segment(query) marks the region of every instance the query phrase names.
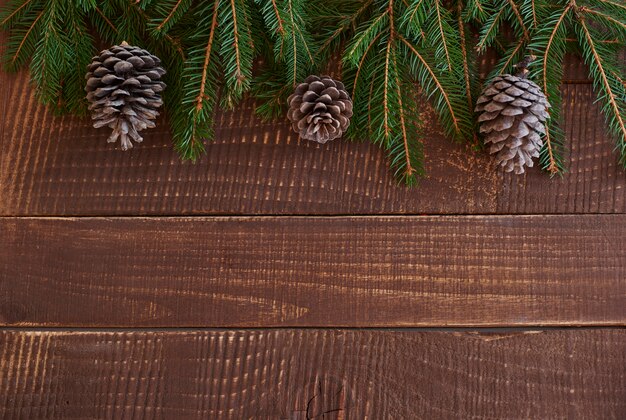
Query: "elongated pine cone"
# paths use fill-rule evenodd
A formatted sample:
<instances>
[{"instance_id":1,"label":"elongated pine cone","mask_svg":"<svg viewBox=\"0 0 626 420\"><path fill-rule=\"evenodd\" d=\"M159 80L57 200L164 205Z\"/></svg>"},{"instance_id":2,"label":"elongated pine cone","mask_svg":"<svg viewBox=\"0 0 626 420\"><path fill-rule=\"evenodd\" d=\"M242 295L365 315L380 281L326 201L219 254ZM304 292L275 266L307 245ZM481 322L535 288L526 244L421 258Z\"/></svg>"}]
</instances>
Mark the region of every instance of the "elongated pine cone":
<instances>
[{"instance_id":1,"label":"elongated pine cone","mask_svg":"<svg viewBox=\"0 0 626 420\"><path fill-rule=\"evenodd\" d=\"M353 108L351 99L342 82L335 80L328 76L319 76L311 75L296 87L295 91L288 99L289 106L288 117L292 124L294 131L298 132L301 138L322 143L341 137L349 126Z\"/></svg>"},{"instance_id":2,"label":"elongated pine cone","mask_svg":"<svg viewBox=\"0 0 626 420\"><path fill-rule=\"evenodd\" d=\"M496 155L497 162L507 172L524 173L524 166L533 167L533 157L538 157L543 143L541 138L546 132L544 123L549 117L548 109L550 105L541 89L531 80L526 79L527 69L530 59L526 60L516 66L522 70L517 76L507 74L495 77L479 97L475 111L481 113L478 119L480 126L480 132L485 134L485 142L489 147L489 152Z\"/></svg>"},{"instance_id":3,"label":"elongated pine cone","mask_svg":"<svg viewBox=\"0 0 626 420\"><path fill-rule=\"evenodd\" d=\"M131 139L138 143L144 139L138 133L147 128L155 127L154 119L160 114L156 110L163 105L160 93L165 89L165 84L159 80L165 74L165 70L160 66L161 60L146 50L124 43L102 51L88 67L86 90L94 128L108 126L113 130L107 142L114 142L120 139L122 150L126 150L133 147Z\"/></svg>"}]
</instances>

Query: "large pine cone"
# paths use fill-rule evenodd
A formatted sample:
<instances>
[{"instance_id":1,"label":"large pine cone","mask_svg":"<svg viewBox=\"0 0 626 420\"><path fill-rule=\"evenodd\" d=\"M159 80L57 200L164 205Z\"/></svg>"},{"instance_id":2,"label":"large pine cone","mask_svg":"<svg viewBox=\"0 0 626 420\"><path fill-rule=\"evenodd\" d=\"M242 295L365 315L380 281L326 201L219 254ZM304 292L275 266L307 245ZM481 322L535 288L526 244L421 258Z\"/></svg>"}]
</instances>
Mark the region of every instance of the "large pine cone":
<instances>
[{"instance_id":1,"label":"large pine cone","mask_svg":"<svg viewBox=\"0 0 626 420\"><path fill-rule=\"evenodd\" d=\"M162 104L160 93L164 90L165 84L159 80L165 74L165 70L160 66L161 60L143 49L124 43L101 52L88 67L86 90L95 128L109 126L113 131L107 142L114 142L120 137L122 151L133 147L131 138L139 143L143 140L138 132L147 128L155 127L154 119L160 114L156 111Z\"/></svg>"},{"instance_id":2,"label":"large pine cone","mask_svg":"<svg viewBox=\"0 0 626 420\"><path fill-rule=\"evenodd\" d=\"M317 142L322 144L339 137L345 132L349 125L352 114L352 102L342 82L333 79L328 76L319 76L311 75L296 87L295 91L288 99L289 106L288 117L292 123L293 130L298 132L301 138Z\"/></svg>"},{"instance_id":3,"label":"large pine cone","mask_svg":"<svg viewBox=\"0 0 626 420\"><path fill-rule=\"evenodd\" d=\"M497 162L508 172L514 171L517 175L524 173L524 166L533 167L533 157L538 157L543 143L541 137L545 132L545 121L550 117L547 110L550 106L544 94L536 84L522 76L515 76L507 74L494 78L490 85L483 91L482 96L478 99L475 111L481 113L478 119L480 123L480 132L485 134L485 141L489 146L489 152L496 155Z\"/></svg>"}]
</instances>

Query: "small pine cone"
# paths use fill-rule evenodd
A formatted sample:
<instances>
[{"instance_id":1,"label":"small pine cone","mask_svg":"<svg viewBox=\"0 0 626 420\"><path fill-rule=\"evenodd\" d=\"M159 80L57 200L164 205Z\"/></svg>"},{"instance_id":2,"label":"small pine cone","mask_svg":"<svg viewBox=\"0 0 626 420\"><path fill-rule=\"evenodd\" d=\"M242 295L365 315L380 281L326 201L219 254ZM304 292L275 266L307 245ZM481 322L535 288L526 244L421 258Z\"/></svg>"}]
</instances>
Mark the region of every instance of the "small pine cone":
<instances>
[{"instance_id":1,"label":"small pine cone","mask_svg":"<svg viewBox=\"0 0 626 420\"><path fill-rule=\"evenodd\" d=\"M480 126L480 132L485 134L485 143L490 145L489 152L496 155L497 163L504 167L505 172L513 171L517 174L524 174L524 166L533 167L532 157L538 157L543 143L541 137L545 132L545 122L549 117L548 109L550 105L541 89L533 82L525 78L527 62L518 77L508 74L495 77L491 83L483 92L478 100L475 111L481 113L478 119Z\"/></svg>"},{"instance_id":2,"label":"small pine cone","mask_svg":"<svg viewBox=\"0 0 626 420\"><path fill-rule=\"evenodd\" d=\"M352 113L352 102L342 82L333 79L328 76L319 76L311 75L296 87L295 91L288 99L289 106L288 117L295 132L298 132L301 138L324 144L328 141L341 137L348 127Z\"/></svg>"},{"instance_id":3,"label":"small pine cone","mask_svg":"<svg viewBox=\"0 0 626 420\"><path fill-rule=\"evenodd\" d=\"M131 138L138 143L142 141L139 131L155 127L154 119L160 114L156 111L162 104L162 99L160 94L166 86L160 80L166 71L160 66L161 60L145 50L125 43L102 51L88 67L86 90L94 127L99 128L105 126L111 127L113 131L107 142L114 142L120 137L122 151L133 147Z\"/></svg>"}]
</instances>

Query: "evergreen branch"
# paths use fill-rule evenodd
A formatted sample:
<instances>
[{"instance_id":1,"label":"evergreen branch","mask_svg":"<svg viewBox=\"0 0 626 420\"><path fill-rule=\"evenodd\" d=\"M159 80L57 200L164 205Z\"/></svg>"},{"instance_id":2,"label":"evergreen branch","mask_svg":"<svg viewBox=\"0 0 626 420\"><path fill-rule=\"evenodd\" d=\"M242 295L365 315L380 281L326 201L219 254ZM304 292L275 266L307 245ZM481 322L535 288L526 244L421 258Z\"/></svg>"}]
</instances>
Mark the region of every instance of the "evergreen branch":
<instances>
[{"instance_id":1,"label":"evergreen branch","mask_svg":"<svg viewBox=\"0 0 626 420\"><path fill-rule=\"evenodd\" d=\"M368 49L371 44L371 40L375 38L381 31L383 26L387 25L388 21L388 14L389 10L387 9L371 22L366 23L365 27L360 30L348 49L346 51L345 58L355 64L360 61L362 56L364 55L364 51Z\"/></svg>"},{"instance_id":2,"label":"evergreen branch","mask_svg":"<svg viewBox=\"0 0 626 420\"><path fill-rule=\"evenodd\" d=\"M423 3L423 0L414 0L413 4L407 6L407 13L410 12L407 16L403 18L404 22L411 25L414 28L420 28L423 22L424 22L424 18L416 19L418 17L423 16L416 14L421 11L421 7Z\"/></svg>"},{"instance_id":3,"label":"evergreen branch","mask_svg":"<svg viewBox=\"0 0 626 420\"><path fill-rule=\"evenodd\" d=\"M465 83L465 88L468 106L468 113L473 114L475 106L474 101L474 92L476 83L472 82L472 77L470 73L470 62L475 67L475 61L471 59L466 45L467 41L465 30L465 23L463 19L463 0L457 0L457 22L460 38L460 46L462 55L463 79ZM474 147L479 147L479 137L475 126L474 125L473 136ZM476 74L476 69L472 67L472 74Z\"/></svg>"},{"instance_id":4,"label":"evergreen branch","mask_svg":"<svg viewBox=\"0 0 626 420\"><path fill-rule=\"evenodd\" d=\"M523 20L519 10L517 6L513 0L507 0L523 32L523 33L525 39L529 39L529 33L527 28Z\"/></svg>"},{"instance_id":5,"label":"evergreen branch","mask_svg":"<svg viewBox=\"0 0 626 420\"><path fill-rule=\"evenodd\" d=\"M602 54L601 45L597 45L583 15L577 13L577 20L576 31L583 50L583 57L590 68L595 87L603 93L599 97L605 101L603 110L609 123L609 127L618 138L618 147L621 153L621 163L626 167L626 111L624 108L624 98L626 98L626 89L612 74L610 57Z\"/></svg>"},{"instance_id":6,"label":"evergreen branch","mask_svg":"<svg viewBox=\"0 0 626 420\"><path fill-rule=\"evenodd\" d=\"M448 49L448 38L446 35L446 31L444 31L444 26L440 2L439 0L434 0L434 7L435 5L434 13L436 16L436 20L440 38L441 40L441 45L444 50L447 64L447 69L452 71L452 63L450 57L450 53Z\"/></svg>"},{"instance_id":7,"label":"evergreen branch","mask_svg":"<svg viewBox=\"0 0 626 420\"><path fill-rule=\"evenodd\" d=\"M311 35L308 31L306 9L304 5L304 0L286 0L281 4L272 2L272 0L255 0L261 7L261 14L271 38L274 42L274 61L283 65L286 72L286 78L293 87L311 71L317 65L312 50L315 46Z\"/></svg>"},{"instance_id":8,"label":"evergreen branch","mask_svg":"<svg viewBox=\"0 0 626 420\"><path fill-rule=\"evenodd\" d=\"M338 37L344 33L351 27L353 27L358 19L362 14L365 11L371 6L373 0L365 0L361 6L353 13L339 22L337 29L334 30L331 35L327 37L327 38L320 47L318 51L318 55L326 51L326 50Z\"/></svg>"},{"instance_id":9,"label":"evergreen branch","mask_svg":"<svg viewBox=\"0 0 626 420\"><path fill-rule=\"evenodd\" d=\"M597 10L585 7L578 7L578 12L583 14L592 15L609 24L611 28L615 28L622 36L626 37L626 22L623 22L607 14Z\"/></svg>"},{"instance_id":10,"label":"evergreen branch","mask_svg":"<svg viewBox=\"0 0 626 420\"><path fill-rule=\"evenodd\" d=\"M302 31L300 27L300 22L296 21L294 17L294 13L293 0L287 0L289 16L290 18L290 24L292 27L292 32L295 36L296 30L301 40L307 56L312 66L315 62L313 57L308 46L308 42ZM294 78L293 82L294 88L297 83L296 76L297 73L296 68L297 63L294 59ZM294 53L296 50L296 42L294 37Z\"/></svg>"},{"instance_id":11,"label":"evergreen branch","mask_svg":"<svg viewBox=\"0 0 626 420\"><path fill-rule=\"evenodd\" d=\"M176 4L174 6L166 17L166 18L162 20L156 28L155 30L158 32L162 30L166 24L168 24L172 19L175 14L181 5L181 4L183 0L177 0Z\"/></svg>"},{"instance_id":12,"label":"evergreen branch","mask_svg":"<svg viewBox=\"0 0 626 420\"><path fill-rule=\"evenodd\" d=\"M471 84L468 61L469 63L469 58L465 44L465 24L462 18L462 2L458 0L457 7L457 22L460 34L461 42L460 44L462 52L463 58L463 75L465 83L467 100L468 102L468 109L472 112L474 107L472 95L472 91Z\"/></svg>"},{"instance_id":13,"label":"evergreen branch","mask_svg":"<svg viewBox=\"0 0 626 420\"><path fill-rule=\"evenodd\" d=\"M235 7L235 0L230 0L232 12L234 34L234 40L233 44L235 52L236 66L236 75L238 76L237 81L240 82L239 76L243 74L241 62L241 54L239 44L239 28L237 20L237 11Z\"/></svg>"},{"instance_id":14,"label":"evergreen branch","mask_svg":"<svg viewBox=\"0 0 626 420\"><path fill-rule=\"evenodd\" d=\"M21 13L19 12L25 11L25 8L31 4L32 0L27 0L19 6L12 12L7 15L1 22L0 20L0 26L4 27L5 26L14 18L15 18Z\"/></svg>"},{"instance_id":15,"label":"evergreen branch","mask_svg":"<svg viewBox=\"0 0 626 420\"><path fill-rule=\"evenodd\" d=\"M515 63L520 61L522 53L524 52L524 48L526 47L528 40L522 37L515 42L508 48L503 57L496 65L489 75L488 79L490 80L494 77L498 75L503 73L510 72L512 68Z\"/></svg>"},{"instance_id":16,"label":"evergreen branch","mask_svg":"<svg viewBox=\"0 0 626 420\"><path fill-rule=\"evenodd\" d=\"M456 137L460 137L463 135L463 131L460 125L460 122L456 115L456 110L452 103L448 94L436 74L434 70L413 45L405 38L401 35L398 35L399 39L404 43L419 61L430 77L430 80L436 85L436 90L439 92L451 119L452 131Z\"/></svg>"},{"instance_id":17,"label":"evergreen branch","mask_svg":"<svg viewBox=\"0 0 626 420\"><path fill-rule=\"evenodd\" d=\"M626 4L622 3L620 3L610 0L599 0L600 2L623 9L625 12L626 10Z\"/></svg>"},{"instance_id":18,"label":"evergreen branch","mask_svg":"<svg viewBox=\"0 0 626 420\"><path fill-rule=\"evenodd\" d=\"M152 22L155 26L153 30L158 34L167 32L190 8L192 0L175 0L173 6L170 1L166 1L158 5L156 12L167 13L165 17L160 20L156 19Z\"/></svg>"},{"instance_id":19,"label":"evergreen branch","mask_svg":"<svg viewBox=\"0 0 626 420\"><path fill-rule=\"evenodd\" d=\"M293 47L294 57L297 57L297 45L296 38L295 25L291 0L287 0L288 2L289 8L288 8L292 26L291 35L293 43ZM293 61L293 69L292 84L294 88L297 83L297 61L295 58Z\"/></svg>"},{"instance_id":20,"label":"evergreen branch","mask_svg":"<svg viewBox=\"0 0 626 420\"><path fill-rule=\"evenodd\" d=\"M389 0L387 9L389 17L390 28L390 33L387 39L386 53L385 60L384 83L383 107L384 113L384 136L388 139L390 133L389 122L389 99L388 95L389 81L389 65L391 49L392 44L394 41L395 32L394 27L393 4L393 0Z\"/></svg>"},{"instance_id":21,"label":"evergreen branch","mask_svg":"<svg viewBox=\"0 0 626 420\"><path fill-rule=\"evenodd\" d=\"M373 38L369 45L367 47L358 64L356 74L354 79L352 92L356 92L356 86L358 82L361 70L361 69L365 68L363 64L371 48L374 44L380 37L382 33L378 33L375 38Z\"/></svg>"},{"instance_id":22,"label":"evergreen branch","mask_svg":"<svg viewBox=\"0 0 626 420\"><path fill-rule=\"evenodd\" d=\"M247 3L241 0L226 0L220 3L219 21L218 26L220 30L221 46L220 54L225 75L227 91L224 99L223 104L230 108L241 99L243 93L249 90L252 77L252 71L254 55L254 49L249 26Z\"/></svg>"},{"instance_id":23,"label":"evergreen branch","mask_svg":"<svg viewBox=\"0 0 626 420\"><path fill-rule=\"evenodd\" d=\"M195 160L204 150L202 142L203 137L213 137L212 129L213 119L212 115L217 98L216 83L214 76L217 76L216 50L219 10L220 0L215 0L211 8L199 8L197 13L200 17L199 28L192 36L190 41L197 45L190 48L183 72L183 78L188 81L183 88L181 104L179 108L174 110L172 117L173 132L176 148L183 159ZM211 22L206 22L209 17Z\"/></svg>"},{"instance_id":24,"label":"evergreen branch","mask_svg":"<svg viewBox=\"0 0 626 420\"><path fill-rule=\"evenodd\" d=\"M276 5L276 0L271 0L271 2L274 12L275 13L278 26L278 32L280 35L284 35L285 31L284 29L282 20L279 13L277 3Z\"/></svg>"},{"instance_id":25,"label":"evergreen branch","mask_svg":"<svg viewBox=\"0 0 626 420\"><path fill-rule=\"evenodd\" d=\"M489 46L496 36L496 32L499 27L501 19L505 11L505 8L500 8L497 12L489 16L486 21L485 25L481 31L479 41L476 47L476 51L482 52Z\"/></svg>"},{"instance_id":26,"label":"evergreen branch","mask_svg":"<svg viewBox=\"0 0 626 420\"><path fill-rule=\"evenodd\" d=\"M115 33L118 33L118 31L114 24L112 23L102 11L100 8L96 7L93 8L109 26Z\"/></svg>"},{"instance_id":27,"label":"evergreen branch","mask_svg":"<svg viewBox=\"0 0 626 420\"><path fill-rule=\"evenodd\" d=\"M401 84L398 78L397 71L395 74L396 79L395 83L397 91L398 107L400 124L402 135L405 163L401 177L406 180L412 179L417 170L412 165L411 158L410 160L411 152L409 146L409 142L404 114L405 114L402 99ZM394 54L394 65L397 69L397 62Z\"/></svg>"},{"instance_id":28,"label":"evergreen branch","mask_svg":"<svg viewBox=\"0 0 626 420\"><path fill-rule=\"evenodd\" d=\"M392 41L391 39L388 39L387 43L385 59L384 80L383 111L384 109L383 119L384 117L384 135L388 138L391 130L390 130L388 121L389 117L389 100L388 96L389 74L389 63Z\"/></svg>"},{"instance_id":29,"label":"evergreen branch","mask_svg":"<svg viewBox=\"0 0 626 420\"><path fill-rule=\"evenodd\" d=\"M562 30L562 25L566 16L569 12L571 8L571 4L565 7L559 17L555 24L553 29L550 34L545 47L543 56L542 77L542 83L545 90L548 85L548 78L547 73L549 68L547 59L554 44L557 37L557 33ZM546 98L550 99L549 93L546 89Z\"/></svg>"},{"instance_id":30,"label":"evergreen branch","mask_svg":"<svg viewBox=\"0 0 626 420\"><path fill-rule=\"evenodd\" d=\"M41 18L45 10L41 10L37 15L35 19L29 27L26 32L24 36L14 52L10 61L11 62L11 66L15 67L17 61L20 56L20 54L33 30Z\"/></svg>"},{"instance_id":31,"label":"evergreen branch","mask_svg":"<svg viewBox=\"0 0 626 420\"><path fill-rule=\"evenodd\" d=\"M538 30L534 40L530 47L537 55L536 69L531 70L530 78L539 78L539 83L552 106L549 110L551 118L546 123L546 132L544 138L544 144L540 152L540 161L542 168L553 175L564 171L562 154L564 134L559 127L561 100L560 86L563 73L562 64L565 57L567 29L572 4L568 4L559 9L554 10L550 15L545 17L544 21Z\"/></svg>"},{"instance_id":32,"label":"evergreen branch","mask_svg":"<svg viewBox=\"0 0 626 420\"><path fill-rule=\"evenodd\" d=\"M464 9L463 16L463 21L468 22L475 19L477 21L481 24L488 15L487 11L485 6L481 3L484 0L469 0L466 5Z\"/></svg>"},{"instance_id":33,"label":"evergreen branch","mask_svg":"<svg viewBox=\"0 0 626 420\"><path fill-rule=\"evenodd\" d=\"M209 36L205 50L204 57L204 62L202 68L202 72L200 88L195 99L196 107L195 105L196 112L201 111L204 106L205 92L208 77L209 65L213 48L213 44L216 32L218 15L217 11L220 0L215 0L213 11L213 16Z\"/></svg>"}]
</instances>

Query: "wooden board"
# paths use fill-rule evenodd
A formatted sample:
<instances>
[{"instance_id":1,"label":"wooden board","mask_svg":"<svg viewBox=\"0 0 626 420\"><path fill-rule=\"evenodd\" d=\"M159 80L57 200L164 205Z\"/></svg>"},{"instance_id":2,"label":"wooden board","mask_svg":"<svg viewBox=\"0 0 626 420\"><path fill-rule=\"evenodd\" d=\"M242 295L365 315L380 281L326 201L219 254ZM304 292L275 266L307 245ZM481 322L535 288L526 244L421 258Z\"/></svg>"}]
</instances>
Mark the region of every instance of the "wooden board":
<instances>
[{"instance_id":1,"label":"wooden board","mask_svg":"<svg viewBox=\"0 0 626 420\"><path fill-rule=\"evenodd\" d=\"M604 131L605 124L589 83L563 85L564 126L569 142L568 173L561 179L551 179L535 167L524 176L504 174L495 168L492 159L484 153L473 152L463 145L453 144L442 136L436 126L428 126L425 150L428 176L417 189L409 190L392 180L383 151L371 144L336 141L323 146L298 140L286 123L263 123L253 115L254 103L247 100L233 112L217 114L216 142L207 146L207 154L196 163L181 163L173 149L165 120L147 134L145 142L131 151L122 152L106 142L108 131L92 129L88 119L55 116L35 100L25 73L15 74L0 73L0 96L10 107L4 112L0 127L0 215L118 215L273 214L384 214L615 213L626 213L626 172L618 165L613 142Z\"/></svg>"},{"instance_id":2,"label":"wooden board","mask_svg":"<svg viewBox=\"0 0 626 420\"><path fill-rule=\"evenodd\" d=\"M232 419L357 419L542 418L623 419L626 415L626 330L509 331L505 333L325 330L198 331L174 332L60 332L0 331L0 418L155 418L182 419L209 418Z\"/></svg>"},{"instance_id":3,"label":"wooden board","mask_svg":"<svg viewBox=\"0 0 626 420\"><path fill-rule=\"evenodd\" d=\"M626 325L626 215L591 215L587 216L306 217L118 218L2 218L0 224L4 244L0 249L0 324L19 326L157 326L161 327L376 326L435 326L584 325Z\"/></svg>"}]
</instances>

